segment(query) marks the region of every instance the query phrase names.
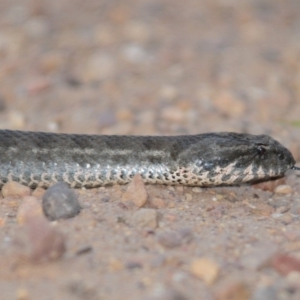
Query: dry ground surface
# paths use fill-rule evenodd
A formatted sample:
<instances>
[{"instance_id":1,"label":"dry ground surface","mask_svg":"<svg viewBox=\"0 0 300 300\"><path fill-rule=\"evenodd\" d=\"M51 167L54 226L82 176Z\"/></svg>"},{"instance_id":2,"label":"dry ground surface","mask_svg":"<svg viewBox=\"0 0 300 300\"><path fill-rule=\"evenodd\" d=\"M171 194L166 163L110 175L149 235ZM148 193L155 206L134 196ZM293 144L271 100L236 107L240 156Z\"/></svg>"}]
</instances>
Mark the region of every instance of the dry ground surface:
<instances>
[{"instance_id":1,"label":"dry ground surface","mask_svg":"<svg viewBox=\"0 0 300 300\"><path fill-rule=\"evenodd\" d=\"M299 0L202 0L139 0L90 1L68 0L0 0L0 128L42 131L111 134L170 135L199 133L211 131L229 131L270 134L292 151L296 159L300 160L300 6ZM62 235L65 250L59 258L50 257L41 263L22 256L21 240L28 233L19 215L24 196L1 196L0 204L0 298L24 300L37 299L134 299L157 300L214 299L229 300L300 299L300 179L295 172L290 172L281 182L266 185L267 191L252 186L208 188L146 186L147 198L142 207L123 199L127 186L118 186L76 191L83 209L76 217L46 223ZM28 249L35 243L34 237L26 243ZM42 190L34 193L40 201Z\"/></svg>"}]
</instances>

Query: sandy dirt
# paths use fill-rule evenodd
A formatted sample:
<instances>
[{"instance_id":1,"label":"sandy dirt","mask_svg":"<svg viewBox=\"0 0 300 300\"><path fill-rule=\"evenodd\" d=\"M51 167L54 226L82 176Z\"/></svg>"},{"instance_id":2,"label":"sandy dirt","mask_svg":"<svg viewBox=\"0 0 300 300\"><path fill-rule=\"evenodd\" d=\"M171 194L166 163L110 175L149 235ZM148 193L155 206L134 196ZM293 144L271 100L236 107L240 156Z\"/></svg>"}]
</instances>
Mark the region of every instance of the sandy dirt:
<instances>
[{"instance_id":1,"label":"sandy dirt","mask_svg":"<svg viewBox=\"0 0 300 300\"><path fill-rule=\"evenodd\" d=\"M214 131L231 131L270 135L290 149L300 162L300 6L299 0L282 1L278 0L205 0L201 1L147 0L100 1L0 0L0 127L8 129L77 133L160 135L192 134ZM65 249L62 255L39 263L22 257L21 239L27 234L19 212L25 196L0 196L0 298L21 300L42 299L121 299L170 300L201 299L237 300L300 299L300 176L291 170L281 181L264 185L268 190L251 186L207 188L146 186L147 198L142 206L123 199L127 186L117 186L86 190L75 190L83 210L73 218L41 223L62 236ZM40 204L43 191L35 191ZM33 239L24 243L30 248Z\"/></svg>"}]
</instances>

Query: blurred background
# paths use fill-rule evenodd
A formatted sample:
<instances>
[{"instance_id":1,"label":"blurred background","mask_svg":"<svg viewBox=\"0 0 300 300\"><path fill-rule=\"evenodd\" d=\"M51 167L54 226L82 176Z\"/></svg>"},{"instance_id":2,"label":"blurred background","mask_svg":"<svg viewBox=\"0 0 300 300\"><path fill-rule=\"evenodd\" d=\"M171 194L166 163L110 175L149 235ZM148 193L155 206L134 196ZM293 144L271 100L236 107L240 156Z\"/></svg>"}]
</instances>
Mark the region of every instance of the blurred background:
<instances>
[{"instance_id":1,"label":"blurred background","mask_svg":"<svg viewBox=\"0 0 300 300\"><path fill-rule=\"evenodd\" d=\"M299 154L300 111L300 2L296 0L187 0L183 1L165 0L59 0L0 0L0 128L61 132L115 134L190 134L211 131L232 131L270 134L291 148L295 155Z\"/></svg>"}]
</instances>

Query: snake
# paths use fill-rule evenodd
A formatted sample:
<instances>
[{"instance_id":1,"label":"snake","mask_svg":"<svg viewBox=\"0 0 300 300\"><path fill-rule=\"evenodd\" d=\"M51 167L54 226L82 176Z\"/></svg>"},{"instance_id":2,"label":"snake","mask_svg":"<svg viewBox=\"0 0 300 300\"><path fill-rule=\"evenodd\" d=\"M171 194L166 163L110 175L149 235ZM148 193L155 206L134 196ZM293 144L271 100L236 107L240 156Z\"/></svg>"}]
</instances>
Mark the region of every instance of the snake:
<instances>
[{"instance_id":1,"label":"snake","mask_svg":"<svg viewBox=\"0 0 300 300\"><path fill-rule=\"evenodd\" d=\"M53 133L7 130L0 130L0 187L11 181L15 181L32 188L41 187L46 188L57 182L66 182L70 187L79 188L91 188L115 184L125 184L130 182L136 174L140 174L145 183L150 184L182 185L206 187L222 185L234 185L284 176L285 172L291 169L300 169L295 166L295 160L290 151L274 139L266 135L254 135L246 133L222 132L205 133L193 135L165 136L99 135Z\"/></svg>"}]
</instances>

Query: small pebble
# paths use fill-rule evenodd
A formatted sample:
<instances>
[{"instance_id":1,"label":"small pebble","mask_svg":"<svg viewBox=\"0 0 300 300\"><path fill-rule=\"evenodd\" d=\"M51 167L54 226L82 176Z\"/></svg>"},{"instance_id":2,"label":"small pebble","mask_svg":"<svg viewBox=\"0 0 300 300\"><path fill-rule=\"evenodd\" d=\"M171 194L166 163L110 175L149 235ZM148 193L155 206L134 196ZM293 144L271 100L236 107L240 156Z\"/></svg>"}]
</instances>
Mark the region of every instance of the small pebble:
<instances>
[{"instance_id":1,"label":"small pebble","mask_svg":"<svg viewBox=\"0 0 300 300\"><path fill-rule=\"evenodd\" d=\"M63 62L63 58L61 54L57 52L53 51L54 52L47 53L42 56L39 62L39 69L45 73L50 73L55 71L59 69L61 66Z\"/></svg>"},{"instance_id":2,"label":"small pebble","mask_svg":"<svg viewBox=\"0 0 300 300\"><path fill-rule=\"evenodd\" d=\"M296 291L297 289L299 292L300 288L300 272L296 271L292 271L294 272L290 272L286 277L286 287L287 289Z\"/></svg>"},{"instance_id":3,"label":"small pebble","mask_svg":"<svg viewBox=\"0 0 300 300\"><path fill-rule=\"evenodd\" d=\"M246 253L239 259L239 262L240 266L246 270L251 271L257 271L264 267L269 260L276 254L278 250L278 246L274 243L272 243L267 241L257 242L255 246L250 249L248 249Z\"/></svg>"},{"instance_id":4,"label":"small pebble","mask_svg":"<svg viewBox=\"0 0 300 300\"><path fill-rule=\"evenodd\" d=\"M292 188L288 185L279 185L275 188L274 192L277 194L283 194L281 195L291 194L292 192Z\"/></svg>"},{"instance_id":5,"label":"small pebble","mask_svg":"<svg viewBox=\"0 0 300 300\"><path fill-rule=\"evenodd\" d=\"M288 205L283 205L285 206L281 206L277 207L275 212L277 213L281 213L282 214L288 212L290 210L290 206Z\"/></svg>"},{"instance_id":6,"label":"small pebble","mask_svg":"<svg viewBox=\"0 0 300 300\"><path fill-rule=\"evenodd\" d=\"M153 229L157 228L158 224L158 217L157 212L155 209L151 209L143 208L135 212L132 218L133 221L135 226L138 227L144 228Z\"/></svg>"},{"instance_id":7,"label":"small pebble","mask_svg":"<svg viewBox=\"0 0 300 300\"><path fill-rule=\"evenodd\" d=\"M176 231L169 231L163 232L157 235L157 239L159 243L163 246L167 248L174 248L190 242L191 242L193 238L193 234L191 230L187 228L183 228Z\"/></svg>"},{"instance_id":8,"label":"small pebble","mask_svg":"<svg viewBox=\"0 0 300 300\"><path fill-rule=\"evenodd\" d=\"M92 246L88 245L86 245L81 247L76 251L76 255L81 255L89 253L93 250Z\"/></svg>"},{"instance_id":9,"label":"small pebble","mask_svg":"<svg viewBox=\"0 0 300 300\"><path fill-rule=\"evenodd\" d=\"M239 280L240 279L225 279L220 284L215 293L215 299L218 300L248 300L250 299L250 295L251 293L249 287L244 282ZM264 300L268 300L270 299L266 299Z\"/></svg>"},{"instance_id":10,"label":"small pebble","mask_svg":"<svg viewBox=\"0 0 300 300\"><path fill-rule=\"evenodd\" d=\"M264 191L267 191L274 192L275 188L280 185L284 185L285 183L285 177L273 180L265 181L253 184L252 185L253 188L260 189Z\"/></svg>"},{"instance_id":11,"label":"small pebble","mask_svg":"<svg viewBox=\"0 0 300 300\"><path fill-rule=\"evenodd\" d=\"M101 197L101 202L104 202L105 203L110 201L110 197L108 195L104 195L106 196Z\"/></svg>"},{"instance_id":12,"label":"small pebble","mask_svg":"<svg viewBox=\"0 0 300 300\"><path fill-rule=\"evenodd\" d=\"M57 183L48 189L45 193L43 197L42 204L44 213L49 220L55 220L63 218L70 218L75 216L80 213L81 208L76 195L74 191L68 187L65 183Z\"/></svg>"},{"instance_id":13,"label":"small pebble","mask_svg":"<svg viewBox=\"0 0 300 300\"><path fill-rule=\"evenodd\" d=\"M229 91L224 90L219 92L213 98L213 103L216 108L220 113L230 117L238 117L243 115L246 109L245 103L239 99L232 93Z\"/></svg>"},{"instance_id":14,"label":"small pebble","mask_svg":"<svg viewBox=\"0 0 300 300\"><path fill-rule=\"evenodd\" d=\"M272 286L260 286L256 288L252 296L251 300L265 300L269 299L272 300L276 300L278 299L276 289Z\"/></svg>"},{"instance_id":15,"label":"small pebble","mask_svg":"<svg viewBox=\"0 0 300 300\"><path fill-rule=\"evenodd\" d=\"M165 99L171 100L175 99L178 95L178 88L174 86L170 85L165 85L163 86L162 86L159 92L159 96Z\"/></svg>"},{"instance_id":16,"label":"small pebble","mask_svg":"<svg viewBox=\"0 0 300 300\"><path fill-rule=\"evenodd\" d=\"M149 27L144 24L144 23L136 21L132 21L127 23L124 29L124 33L128 38L133 40L136 41L144 42L148 40L149 32Z\"/></svg>"},{"instance_id":17,"label":"small pebble","mask_svg":"<svg viewBox=\"0 0 300 300\"><path fill-rule=\"evenodd\" d=\"M296 241L300 239L300 232L297 230L286 230L284 233L284 234L288 240L294 242L292 241Z\"/></svg>"},{"instance_id":18,"label":"small pebble","mask_svg":"<svg viewBox=\"0 0 300 300\"><path fill-rule=\"evenodd\" d=\"M36 197L40 199L42 199L42 198L46 191L45 189L41 187L37 187L32 193L32 196Z\"/></svg>"},{"instance_id":19,"label":"small pebble","mask_svg":"<svg viewBox=\"0 0 300 300\"><path fill-rule=\"evenodd\" d=\"M279 219L279 221L283 223L285 225L287 225L293 222L293 218L291 214L289 213L285 213L287 214L283 214Z\"/></svg>"},{"instance_id":20,"label":"small pebble","mask_svg":"<svg viewBox=\"0 0 300 300\"><path fill-rule=\"evenodd\" d=\"M118 122L127 121L132 121L134 117L132 113L129 109L121 109L116 112L116 117Z\"/></svg>"},{"instance_id":21,"label":"small pebble","mask_svg":"<svg viewBox=\"0 0 300 300\"><path fill-rule=\"evenodd\" d=\"M2 193L3 197L13 196L14 197L22 197L29 196L31 192L30 188L20 184L20 183L12 181L5 183L4 186L2 188Z\"/></svg>"},{"instance_id":22,"label":"small pebble","mask_svg":"<svg viewBox=\"0 0 300 300\"><path fill-rule=\"evenodd\" d=\"M170 122L176 122L181 123L185 121L186 117L186 112L182 111L182 109L172 106L168 107L167 107L162 110L161 115L162 119L163 119Z\"/></svg>"},{"instance_id":23,"label":"small pebble","mask_svg":"<svg viewBox=\"0 0 300 300\"><path fill-rule=\"evenodd\" d=\"M158 283L152 287L152 290L150 296L145 299L150 300L187 300L191 298L187 296L180 291L168 285L163 285L162 283Z\"/></svg>"},{"instance_id":24,"label":"small pebble","mask_svg":"<svg viewBox=\"0 0 300 300\"><path fill-rule=\"evenodd\" d=\"M119 271L123 269L124 269L124 265L120 260L113 258L111 260L110 258L109 265L109 270L115 272L115 271Z\"/></svg>"},{"instance_id":25,"label":"small pebble","mask_svg":"<svg viewBox=\"0 0 300 300\"><path fill-rule=\"evenodd\" d=\"M49 79L45 78L37 78L37 79L33 81L26 86L27 91L29 95L35 95L39 94L44 91L50 88L51 87L51 83Z\"/></svg>"},{"instance_id":26,"label":"small pebble","mask_svg":"<svg viewBox=\"0 0 300 300\"><path fill-rule=\"evenodd\" d=\"M202 191L202 188L198 187L194 187L193 189L192 187L192 191L195 193L202 193L203 189Z\"/></svg>"},{"instance_id":27,"label":"small pebble","mask_svg":"<svg viewBox=\"0 0 300 300\"><path fill-rule=\"evenodd\" d=\"M30 298L29 294L27 289L22 288L18 288L20 289L17 289L16 294L16 299L19 300L29 300Z\"/></svg>"},{"instance_id":28,"label":"small pebble","mask_svg":"<svg viewBox=\"0 0 300 300\"><path fill-rule=\"evenodd\" d=\"M166 204L164 200L160 198L156 197L155 197L151 199L150 199L149 203L151 208L157 208L155 209L165 208L166 206Z\"/></svg>"},{"instance_id":29,"label":"small pebble","mask_svg":"<svg viewBox=\"0 0 300 300\"><path fill-rule=\"evenodd\" d=\"M186 194L185 195L185 201L187 201L188 202L192 200L192 195L188 193Z\"/></svg>"},{"instance_id":30,"label":"small pebble","mask_svg":"<svg viewBox=\"0 0 300 300\"><path fill-rule=\"evenodd\" d=\"M55 260L59 259L62 256L66 249L65 244L65 239L63 235L52 227L47 220L43 217L34 217L26 222L25 227L26 233L24 237L26 239L25 244L25 249L22 250L22 254L20 256L34 263L38 263Z\"/></svg>"},{"instance_id":31,"label":"small pebble","mask_svg":"<svg viewBox=\"0 0 300 300\"><path fill-rule=\"evenodd\" d=\"M99 128L103 128L110 127L116 124L117 122L116 115L115 117L115 112L111 110L105 110L101 112L100 111L98 118L98 124Z\"/></svg>"},{"instance_id":32,"label":"small pebble","mask_svg":"<svg viewBox=\"0 0 300 300\"><path fill-rule=\"evenodd\" d=\"M190 272L195 276L203 280L206 284L210 285L214 283L218 276L220 272L220 268L216 262L210 259L206 258L197 258L192 261L190 265Z\"/></svg>"},{"instance_id":33,"label":"small pebble","mask_svg":"<svg viewBox=\"0 0 300 300\"><path fill-rule=\"evenodd\" d=\"M41 206L39 203L37 198L32 196L25 196L21 204L18 209L17 218L17 220L18 224L23 225L31 219L37 217L44 217L43 211Z\"/></svg>"},{"instance_id":34,"label":"small pebble","mask_svg":"<svg viewBox=\"0 0 300 300\"><path fill-rule=\"evenodd\" d=\"M8 120L12 129L20 129L24 128L25 124L25 118L24 114L18 111L9 111L8 116Z\"/></svg>"},{"instance_id":35,"label":"small pebble","mask_svg":"<svg viewBox=\"0 0 300 300\"><path fill-rule=\"evenodd\" d=\"M85 70L83 70L84 78L87 81L98 81L113 77L117 69L116 62L110 54L104 52L98 51L100 52L94 52L91 56L87 58L87 62L85 65Z\"/></svg>"},{"instance_id":36,"label":"small pebble","mask_svg":"<svg viewBox=\"0 0 300 300\"><path fill-rule=\"evenodd\" d=\"M29 19L25 22L24 27L25 33L31 38L35 38L37 39L42 38L50 32L50 24L47 19L47 18L40 16L34 16L36 17L27 18Z\"/></svg>"},{"instance_id":37,"label":"small pebble","mask_svg":"<svg viewBox=\"0 0 300 300\"><path fill-rule=\"evenodd\" d=\"M5 224L5 219L1 218L0 219L0 227L4 226Z\"/></svg>"},{"instance_id":38,"label":"small pebble","mask_svg":"<svg viewBox=\"0 0 300 300\"><path fill-rule=\"evenodd\" d=\"M143 268L143 266L141 262L133 260L130 260L132 261L127 261L129 262L125 263L125 268L128 269L139 269Z\"/></svg>"},{"instance_id":39,"label":"small pebble","mask_svg":"<svg viewBox=\"0 0 300 300\"><path fill-rule=\"evenodd\" d=\"M275 211L275 209L271 206L267 204L263 203L259 203L254 207L250 208L251 213L260 216L265 216L267 217L272 215Z\"/></svg>"},{"instance_id":40,"label":"small pebble","mask_svg":"<svg viewBox=\"0 0 300 300\"><path fill-rule=\"evenodd\" d=\"M128 61L132 63L137 63L135 64L143 63L151 61L151 55L146 51L148 50L144 48L138 44L134 43L129 43L131 44L127 44L123 47L122 52L123 57Z\"/></svg>"},{"instance_id":41,"label":"small pebble","mask_svg":"<svg viewBox=\"0 0 300 300\"><path fill-rule=\"evenodd\" d=\"M8 206L9 207L15 210L16 208L17 210L20 204L20 202L22 198L20 197L19 196L17 200L15 197L6 197L5 199Z\"/></svg>"},{"instance_id":42,"label":"small pebble","mask_svg":"<svg viewBox=\"0 0 300 300\"><path fill-rule=\"evenodd\" d=\"M300 272L300 260L297 258L293 256L285 254L280 254L280 253L273 256L270 263L273 268L283 275L287 275L292 272L295 271Z\"/></svg>"},{"instance_id":43,"label":"small pebble","mask_svg":"<svg viewBox=\"0 0 300 300\"><path fill-rule=\"evenodd\" d=\"M122 197L122 201L127 202L125 201L130 201L140 208L144 206L146 204L148 196L143 180L140 174L136 174L131 181L128 186Z\"/></svg>"},{"instance_id":44,"label":"small pebble","mask_svg":"<svg viewBox=\"0 0 300 300\"><path fill-rule=\"evenodd\" d=\"M292 213L290 214L299 215L300 213L300 203L298 202L297 202L293 204L290 211Z\"/></svg>"},{"instance_id":45,"label":"small pebble","mask_svg":"<svg viewBox=\"0 0 300 300\"><path fill-rule=\"evenodd\" d=\"M184 187L180 185L176 186L175 187L176 191L182 193L184 191ZM174 187L171 186L167 188L172 191L173 189L174 191Z\"/></svg>"}]
</instances>

